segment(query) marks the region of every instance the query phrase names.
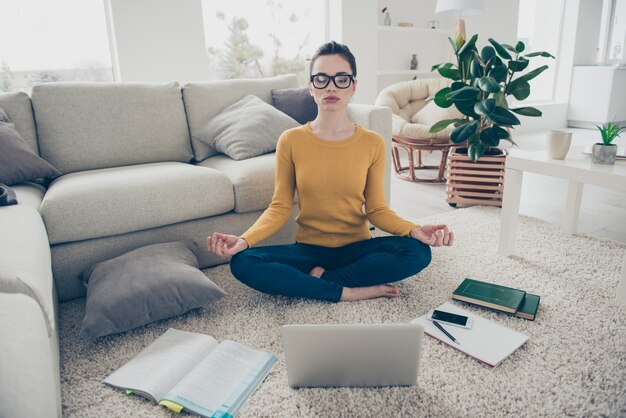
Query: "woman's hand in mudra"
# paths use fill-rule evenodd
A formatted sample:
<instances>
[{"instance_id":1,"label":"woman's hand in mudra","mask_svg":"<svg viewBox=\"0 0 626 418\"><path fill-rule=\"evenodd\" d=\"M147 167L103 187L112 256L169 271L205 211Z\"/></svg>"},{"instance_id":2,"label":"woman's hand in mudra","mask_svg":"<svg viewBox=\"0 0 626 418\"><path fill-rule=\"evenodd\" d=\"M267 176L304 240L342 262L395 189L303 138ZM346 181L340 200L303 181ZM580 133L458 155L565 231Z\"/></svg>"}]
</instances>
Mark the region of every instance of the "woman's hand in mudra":
<instances>
[{"instance_id":1,"label":"woman's hand in mudra","mask_svg":"<svg viewBox=\"0 0 626 418\"><path fill-rule=\"evenodd\" d=\"M454 239L454 233L448 230L447 225L443 224L439 225L424 225L414 228L410 233L411 237L418 240L423 243L434 247L437 246L452 246Z\"/></svg>"},{"instance_id":2,"label":"woman's hand in mudra","mask_svg":"<svg viewBox=\"0 0 626 418\"><path fill-rule=\"evenodd\" d=\"M230 257L248 248L248 244L244 239L237 236L218 233L214 231L213 235L207 238L207 248L210 253L213 253L220 257Z\"/></svg>"}]
</instances>

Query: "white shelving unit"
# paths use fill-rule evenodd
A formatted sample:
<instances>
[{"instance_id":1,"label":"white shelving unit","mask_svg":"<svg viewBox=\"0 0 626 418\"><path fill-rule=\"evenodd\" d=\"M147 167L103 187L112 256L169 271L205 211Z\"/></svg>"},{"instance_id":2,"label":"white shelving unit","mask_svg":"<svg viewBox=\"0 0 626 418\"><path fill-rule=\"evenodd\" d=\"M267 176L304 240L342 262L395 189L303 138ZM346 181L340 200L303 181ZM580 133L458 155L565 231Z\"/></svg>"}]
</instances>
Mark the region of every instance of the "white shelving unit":
<instances>
[{"instance_id":1,"label":"white shelving unit","mask_svg":"<svg viewBox=\"0 0 626 418\"><path fill-rule=\"evenodd\" d=\"M447 55L450 47L446 37L451 36L452 30L444 29L434 29L418 27L387 26L377 25L378 47L378 66L376 74L378 79L378 91L393 83L410 80L414 78L427 78L438 77L437 73L429 71L432 66L448 60ZM418 67L415 71L409 69L412 54L417 54Z\"/></svg>"}]
</instances>

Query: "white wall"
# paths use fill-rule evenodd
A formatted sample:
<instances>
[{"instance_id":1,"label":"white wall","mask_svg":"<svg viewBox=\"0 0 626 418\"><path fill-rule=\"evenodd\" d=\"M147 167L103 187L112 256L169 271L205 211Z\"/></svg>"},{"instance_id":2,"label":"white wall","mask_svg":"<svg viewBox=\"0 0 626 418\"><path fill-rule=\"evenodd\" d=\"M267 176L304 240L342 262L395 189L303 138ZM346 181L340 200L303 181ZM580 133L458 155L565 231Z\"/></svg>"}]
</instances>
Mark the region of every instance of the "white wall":
<instances>
[{"instance_id":1,"label":"white wall","mask_svg":"<svg viewBox=\"0 0 626 418\"><path fill-rule=\"evenodd\" d=\"M358 82L357 91L352 100L353 103L372 104L375 100L377 93L377 52L378 44L376 28L376 0L330 0L329 3L331 19L329 29L330 39L347 45L355 56L357 65L357 76Z\"/></svg>"},{"instance_id":2,"label":"white wall","mask_svg":"<svg viewBox=\"0 0 626 418\"><path fill-rule=\"evenodd\" d=\"M518 15L519 11L519 0L486 0L486 11L480 15L463 17L466 23L466 32L468 37L476 33L479 35L479 47L489 44L487 39L492 38L501 43L515 44L517 40Z\"/></svg>"},{"instance_id":3,"label":"white wall","mask_svg":"<svg viewBox=\"0 0 626 418\"><path fill-rule=\"evenodd\" d=\"M118 81L133 82L201 81L207 79L208 59L205 47L201 0L187 0L183 1L167 0L106 0L107 15L111 37L114 70Z\"/></svg>"}]
</instances>

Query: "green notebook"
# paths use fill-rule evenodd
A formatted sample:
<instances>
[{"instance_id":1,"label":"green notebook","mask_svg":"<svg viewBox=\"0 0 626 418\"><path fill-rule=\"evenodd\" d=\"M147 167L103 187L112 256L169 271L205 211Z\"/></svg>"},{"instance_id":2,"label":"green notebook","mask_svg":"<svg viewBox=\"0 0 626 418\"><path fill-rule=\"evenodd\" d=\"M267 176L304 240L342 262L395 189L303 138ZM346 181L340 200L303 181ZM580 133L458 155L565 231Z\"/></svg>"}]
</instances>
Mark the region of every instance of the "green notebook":
<instances>
[{"instance_id":1,"label":"green notebook","mask_svg":"<svg viewBox=\"0 0 626 418\"><path fill-rule=\"evenodd\" d=\"M540 300L540 296L528 293L526 295L520 306L515 314L517 316L525 319L534 320L536 316Z\"/></svg>"},{"instance_id":2,"label":"green notebook","mask_svg":"<svg viewBox=\"0 0 626 418\"><path fill-rule=\"evenodd\" d=\"M527 292L521 290L508 287L466 278L453 293L452 298L458 300L513 314L517 313Z\"/></svg>"}]
</instances>

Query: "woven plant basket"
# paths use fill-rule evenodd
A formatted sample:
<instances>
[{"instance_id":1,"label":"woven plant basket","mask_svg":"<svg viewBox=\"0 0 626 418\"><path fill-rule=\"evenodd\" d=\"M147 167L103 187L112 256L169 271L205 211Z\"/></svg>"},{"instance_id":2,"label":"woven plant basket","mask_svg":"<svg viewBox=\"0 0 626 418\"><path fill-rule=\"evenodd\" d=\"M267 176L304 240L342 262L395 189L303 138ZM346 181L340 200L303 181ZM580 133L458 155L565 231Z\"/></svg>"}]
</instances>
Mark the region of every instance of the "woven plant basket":
<instances>
[{"instance_id":1,"label":"woven plant basket","mask_svg":"<svg viewBox=\"0 0 626 418\"><path fill-rule=\"evenodd\" d=\"M500 155L492 155L486 154L480 157L476 163L472 162L467 155L465 147L456 147L451 149L447 162L446 201L452 207L459 205L470 206L474 205L497 206L502 206L502 198L504 182L506 151L498 148L492 150Z\"/></svg>"}]
</instances>

